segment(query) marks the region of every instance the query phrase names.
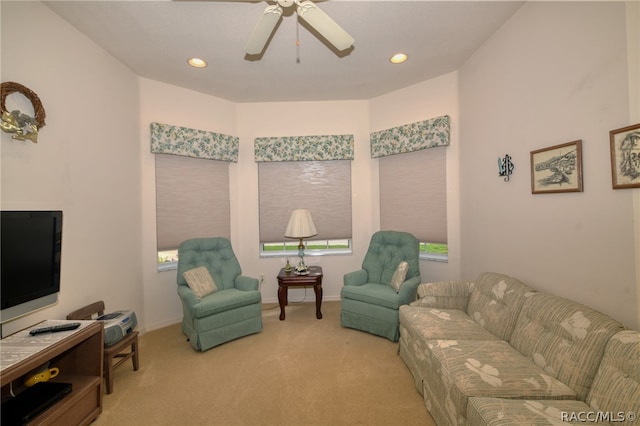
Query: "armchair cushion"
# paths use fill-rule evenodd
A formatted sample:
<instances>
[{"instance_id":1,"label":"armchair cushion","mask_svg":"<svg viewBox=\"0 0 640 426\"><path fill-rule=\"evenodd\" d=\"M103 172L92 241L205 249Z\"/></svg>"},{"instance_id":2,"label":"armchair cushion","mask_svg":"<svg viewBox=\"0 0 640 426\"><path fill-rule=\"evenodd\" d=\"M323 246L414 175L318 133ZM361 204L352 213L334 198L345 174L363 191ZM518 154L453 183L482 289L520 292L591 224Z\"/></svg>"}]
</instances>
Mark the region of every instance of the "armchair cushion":
<instances>
[{"instance_id":1,"label":"armchair cushion","mask_svg":"<svg viewBox=\"0 0 640 426\"><path fill-rule=\"evenodd\" d=\"M205 267L199 267L184 272L183 275L189 287L196 295L198 299L215 292L217 289L216 285L208 271Z\"/></svg>"},{"instance_id":2,"label":"armchair cushion","mask_svg":"<svg viewBox=\"0 0 640 426\"><path fill-rule=\"evenodd\" d=\"M366 270L368 274L368 282L390 285L392 277L400 262L404 261L408 262L407 279L420 275L419 264L419 244L417 239L412 235L406 232L390 231L378 231L373 235L367 252L363 261L362 269Z\"/></svg>"},{"instance_id":3,"label":"armchair cushion","mask_svg":"<svg viewBox=\"0 0 640 426\"><path fill-rule=\"evenodd\" d=\"M408 268L408 264L406 261L402 261L398 266L395 271L391 279L391 285L394 290L398 293L405 279L407 272Z\"/></svg>"},{"instance_id":4,"label":"armchair cushion","mask_svg":"<svg viewBox=\"0 0 640 426\"><path fill-rule=\"evenodd\" d=\"M342 288L342 297L348 299L355 300L379 306L381 306L393 309L398 309L400 305L400 297L391 286L369 283L358 286L347 286Z\"/></svg>"},{"instance_id":5,"label":"armchair cushion","mask_svg":"<svg viewBox=\"0 0 640 426\"><path fill-rule=\"evenodd\" d=\"M243 291L235 289L225 289L205 297L193 306L193 314L195 318L202 318L238 308L243 306L260 303L260 292Z\"/></svg>"}]
</instances>

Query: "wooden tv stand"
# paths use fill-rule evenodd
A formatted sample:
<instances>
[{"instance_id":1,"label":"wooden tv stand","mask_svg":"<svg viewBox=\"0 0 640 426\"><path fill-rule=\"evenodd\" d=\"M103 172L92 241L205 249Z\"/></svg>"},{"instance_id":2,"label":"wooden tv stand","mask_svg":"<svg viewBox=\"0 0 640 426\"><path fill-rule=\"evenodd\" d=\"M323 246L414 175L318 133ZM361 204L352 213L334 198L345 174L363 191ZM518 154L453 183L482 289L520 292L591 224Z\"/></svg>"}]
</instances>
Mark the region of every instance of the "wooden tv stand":
<instances>
[{"instance_id":1,"label":"wooden tv stand","mask_svg":"<svg viewBox=\"0 0 640 426\"><path fill-rule=\"evenodd\" d=\"M29 425L59 425L64 426L89 424L96 419L102 410L102 381L104 333L102 323L95 321L81 321L81 326L75 330L29 336L30 329L71 322L66 320L48 320L0 340L0 377L2 401L11 396L11 392L16 395L25 390L24 380L30 372L48 363L48 368L59 367L59 375L50 381L72 383L72 392L37 416Z\"/></svg>"}]
</instances>

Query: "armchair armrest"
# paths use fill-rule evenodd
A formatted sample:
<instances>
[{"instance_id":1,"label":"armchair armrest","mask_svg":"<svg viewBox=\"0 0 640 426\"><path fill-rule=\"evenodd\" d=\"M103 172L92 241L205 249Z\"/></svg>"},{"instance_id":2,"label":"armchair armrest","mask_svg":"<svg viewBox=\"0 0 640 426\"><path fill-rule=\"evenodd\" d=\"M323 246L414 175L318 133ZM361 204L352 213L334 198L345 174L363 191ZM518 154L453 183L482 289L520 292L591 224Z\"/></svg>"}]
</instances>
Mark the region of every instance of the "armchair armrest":
<instances>
[{"instance_id":1,"label":"armchair armrest","mask_svg":"<svg viewBox=\"0 0 640 426\"><path fill-rule=\"evenodd\" d=\"M403 282L398 293L400 300L401 305L409 304L417 299L416 298L417 290L420 284L421 280L421 276L417 276L407 280Z\"/></svg>"},{"instance_id":2,"label":"armchair armrest","mask_svg":"<svg viewBox=\"0 0 640 426\"><path fill-rule=\"evenodd\" d=\"M185 309L192 313L194 312L194 307L199 301L197 297L193 291L189 287L185 285L178 285L177 292Z\"/></svg>"},{"instance_id":3,"label":"armchair armrest","mask_svg":"<svg viewBox=\"0 0 640 426\"><path fill-rule=\"evenodd\" d=\"M345 286L353 285L357 285L357 286L366 284L368 280L368 274L366 270L363 269L347 273L344 275L343 280Z\"/></svg>"},{"instance_id":4,"label":"armchair armrest","mask_svg":"<svg viewBox=\"0 0 640 426\"><path fill-rule=\"evenodd\" d=\"M438 282L426 283L419 285L417 290L418 300L412 303L412 306L417 306L430 307L444 309L456 309L466 311L468 302L474 286L474 282L458 281L440 281Z\"/></svg>"},{"instance_id":5,"label":"armchair armrest","mask_svg":"<svg viewBox=\"0 0 640 426\"><path fill-rule=\"evenodd\" d=\"M245 291L255 291L259 290L259 280L256 278L239 275L235 279L234 284L237 289Z\"/></svg>"}]
</instances>

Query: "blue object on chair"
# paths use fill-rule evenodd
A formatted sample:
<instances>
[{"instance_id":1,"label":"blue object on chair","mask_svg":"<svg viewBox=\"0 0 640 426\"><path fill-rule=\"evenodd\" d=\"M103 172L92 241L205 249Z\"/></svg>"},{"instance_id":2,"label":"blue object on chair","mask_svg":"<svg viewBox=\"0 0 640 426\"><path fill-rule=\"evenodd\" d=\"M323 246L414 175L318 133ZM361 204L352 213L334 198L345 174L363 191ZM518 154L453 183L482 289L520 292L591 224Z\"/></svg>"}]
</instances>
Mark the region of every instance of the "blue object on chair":
<instances>
[{"instance_id":1,"label":"blue object on chair","mask_svg":"<svg viewBox=\"0 0 640 426\"><path fill-rule=\"evenodd\" d=\"M192 239L185 241L180 245L178 252L177 291L182 303L183 311L182 331L189 339L194 349L204 351L218 345L262 330L262 310L258 279L242 275L241 268L228 239L221 237ZM183 277L184 272L202 266L207 268L217 287L217 291L198 299Z\"/></svg>"},{"instance_id":2,"label":"blue object on chair","mask_svg":"<svg viewBox=\"0 0 640 426\"><path fill-rule=\"evenodd\" d=\"M343 327L353 328L390 339L395 342L399 340L399 306L410 303L416 299L417 288L421 281L419 265L419 241L410 233L395 231L378 231L373 235L361 269L344 275L344 285L341 291L341 323ZM405 261L409 264L406 276L398 294L390 284L392 277L401 261Z\"/></svg>"}]
</instances>

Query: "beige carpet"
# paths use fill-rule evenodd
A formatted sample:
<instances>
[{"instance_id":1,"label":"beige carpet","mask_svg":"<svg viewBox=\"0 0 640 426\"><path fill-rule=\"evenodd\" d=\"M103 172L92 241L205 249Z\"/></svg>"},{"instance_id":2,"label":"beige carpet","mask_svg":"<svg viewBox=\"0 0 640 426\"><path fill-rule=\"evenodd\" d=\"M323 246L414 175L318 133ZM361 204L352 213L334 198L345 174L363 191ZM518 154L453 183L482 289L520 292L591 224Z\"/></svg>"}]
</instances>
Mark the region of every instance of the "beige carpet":
<instances>
[{"instance_id":1,"label":"beige carpet","mask_svg":"<svg viewBox=\"0 0 640 426\"><path fill-rule=\"evenodd\" d=\"M140 370L134 373L130 362L121 366L115 371L114 392L103 399L103 412L93 424L97 426L114 425L359 425L434 425L405 365L397 354L397 345L385 339L339 326L340 302L324 302L322 308L324 319L316 320L314 303L292 304L286 308L286 321L278 321L279 308L266 304L263 314L263 331L225 344L205 352L194 351L183 335L178 324L144 334L140 339Z\"/></svg>"}]
</instances>

